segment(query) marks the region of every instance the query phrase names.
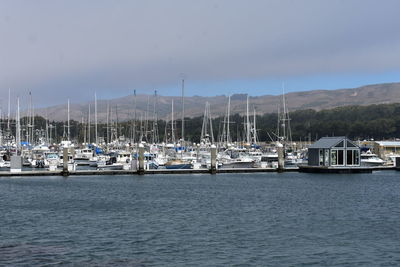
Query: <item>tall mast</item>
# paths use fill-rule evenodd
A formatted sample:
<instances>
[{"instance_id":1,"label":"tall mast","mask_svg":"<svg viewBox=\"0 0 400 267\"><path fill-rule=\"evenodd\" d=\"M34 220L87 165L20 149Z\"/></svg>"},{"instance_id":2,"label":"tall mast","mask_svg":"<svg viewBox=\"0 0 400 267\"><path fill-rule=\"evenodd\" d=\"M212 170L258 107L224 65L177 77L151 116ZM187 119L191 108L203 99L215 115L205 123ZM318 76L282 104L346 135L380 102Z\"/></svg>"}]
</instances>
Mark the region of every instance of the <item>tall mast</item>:
<instances>
[{"instance_id":1,"label":"tall mast","mask_svg":"<svg viewBox=\"0 0 400 267\"><path fill-rule=\"evenodd\" d=\"M34 144L35 140L34 139L34 132L35 134L34 128L35 122L34 109L34 105L32 105L32 126L31 124L32 132L31 138L32 142L30 143Z\"/></svg>"},{"instance_id":2,"label":"tall mast","mask_svg":"<svg viewBox=\"0 0 400 267\"><path fill-rule=\"evenodd\" d=\"M21 143L21 139L20 132L21 132L20 125L20 112L19 101L19 97L17 97L17 104L16 121L16 138L17 154L19 153Z\"/></svg>"},{"instance_id":3,"label":"tall mast","mask_svg":"<svg viewBox=\"0 0 400 267\"><path fill-rule=\"evenodd\" d=\"M277 116L278 114L277 120L278 118L277 123L277 131L276 135L278 139L277 141L282 141L280 140L281 138L280 134L281 130L280 132L281 122L281 117L280 113L281 111L281 107L279 103L278 103L277 107L278 109Z\"/></svg>"},{"instance_id":4,"label":"tall mast","mask_svg":"<svg viewBox=\"0 0 400 267\"><path fill-rule=\"evenodd\" d=\"M11 92L9 87L8 98L8 108L7 123L7 128L9 132L10 129L10 114L11 98Z\"/></svg>"},{"instance_id":5,"label":"tall mast","mask_svg":"<svg viewBox=\"0 0 400 267\"><path fill-rule=\"evenodd\" d=\"M226 139L227 143L230 143L230 107L231 101L231 97L229 94L228 100L228 104L227 119L227 131L226 135L227 133Z\"/></svg>"},{"instance_id":6,"label":"tall mast","mask_svg":"<svg viewBox=\"0 0 400 267\"><path fill-rule=\"evenodd\" d=\"M254 106L253 115L253 141L255 145L257 142L257 136L256 121L256 110Z\"/></svg>"},{"instance_id":7,"label":"tall mast","mask_svg":"<svg viewBox=\"0 0 400 267\"><path fill-rule=\"evenodd\" d=\"M48 129L49 131L48 116L48 112L46 107L45 116L45 125L46 129L45 127L46 130L45 137L47 144L50 144L49 139L49 134Z\"/></svg>"},{"instance_id":8,"label":"tall mast","mask_svg":"<svg viewBox=\"0 0 400 267\"><path fill-rule=\"evenodd\" d=\"M86 125L85 127L84 117L82 117L81 120L82 127L83 143L86 144Z\"/></svg>"},{"instance_id":9,"label":"tall mast","mask_svg":"<svg viewBox=\"0 0 400 267\"><path fill-rule=\"evenodd\" d=\"M115 126L116 133L116 140L119 141L119 136L122 135L118 130L119 125L118 116L118 106L116 103L115 109L116 121L116 125L115 123L116 127Z\"/></svg>"},{"instance_id":10,"label":"tall mast","mask_svg":"<svg viewBox=\"0 0 400 267\"><path fill-rule=\"evenodd\" d=\"M172 98L172 104L171 111L172 109L171 116L171 135L172 143L175 143L174 125L174 101Z\"/></svg>"},{"instance_id":11,"label":"tall mast","mask_svg":"<svg viewBox=\"0 0 400 267\"><path fill-rule=\"evenodd\" d=\"M107 102L107 108L106 123L106 129L107 135L106 133L107 139L107 145L110 141L110 137L109 132L110 128L109 123L109 115L110 111L109 102Z\"/></svg>"},{"instance_id":12,"label":"tall mast","mask_svg":"<svg viewBox=\"0 0 400 267\"><path fill-rule=\"evenodd\" d=\"M205 138L207 134L207 122L208 124L207 115L207 110L208 102L206 102L204 112L202 126L200 141L201 143L204 139L205 141Z\"/></svg>"},{"instance_id":13,"label":"tall mast","mask_svg":"<svg viewBox=\"0 0 400 267\"><path fill-rule=\"evenodd\" d=\"M27 112L25 118L24 127L25 125L25 133L26 137L25 137L26 142L30 143L30 118L31 120L30 112L31 108L30 110L29 98L27 103L28 109L25 111Z\"/></svg>"},{"instance_id":14,"label":"tall mast","mask_svg":"<svg viewBox=\"0 0 400 267\"><path fill-rule=\"evenodd\" d=\"M159 142L158 137L158 118L157 109L158 103L157 90L155 90L154 94L154 98L153 115L153 133L152 142L155 144Z\"/></svg>"},{"instance_id":15,"label":"tall mast","mask_svg":"<svg viewBox=\"0 0 400 267\"><path fill-rule=\"evenodd\" d=\"M211 143L212 145L214 142L214 138L212 124L212 119L210 110L210 106L209 102L206 102L202 126L200 141L208 139ZM208 131L209 129L209 133Z\"/></svg>"},{"instance_id":16,"label":"tall mast","mask_svg":"<svg viewBox=\"0 0 400 267\"><path fill-rule=\"evenodd\" d=\"M32 125L32 105L31 92L29 92L28 106L27 115L27 121L28 119L27 126L27 139L26 141L30 144L32 144Z\"/></svg>"},{"instance_id":17,"label":"tall mast","mask_svg":"<svg viewBox=\"0 0 400 267\"><path fill-rule=\"evenodd\" d=\"M145 126L144 130L145 140L146 142L150 141L148 139L149 127L149 120L150 104L150 95L148 95L147 98L147 106L145 114L145 122L144 126Z\"/></svg>"},{"instance_id":18,"label":"tall mast","mask_svg":"<svg viewBox=\"0 0 400 267\"><path fill-rule=\"evenodd\" d=\"M184 141L184 79L182 79L182 130L181 137L183 143Z\"/></svg>"},{"instance_id":19,"label":"tall mast","mask_svg":"<svg viewBox=\"0 0 400 267\"><path fill-rule=\"evenodd\" d=\"M143 140L143 112L140 112L140 139L139 137L140 144Z\"/></svg>"},{"instance_id":20,"label":"tall mast","mask_svg":"<svg viewBox=\"0 0 400 267\"><path fill-rule=\"evenodd\" d=\"M70 101L68 98L68 102L67 105L68 103L67 112L68 112L67 119L68 120L67 123L67 133L68 141L70 141Z\"/></svg>"},{"instance_id":21,"label":"tall mast","mask_svg":"<svg viewBox=\"0 0 400 267\"><path fill-rule=\"evenodd\" d=\"M29 143L33 145L33 112L32 95L30 90L29 95L29 108L30 106L29 115L29 121L30 121L29 125L29 129L30 135L29 133L30 140L28 140Z\"/></svg>"},{"instance_id":22,"label":"tall mast","mask_svg":"<svg viewBox=\"0 0 400 267\"><path fill-rule=\"evenodd\" d=\"M225 113L222 125L223 125L222 131L222 135L219 135L219 143L225 145L227 144L226 135L226 128L227 112L227 108L226 106Z\"/></svg>"},{"instance_id":23,"label":"tall mast","mask_svg":"<svg viewBox=\"0 0 400 267\"><path fill-rule=\"evenodd\" d=\"M137 115L137 101L136 90L134 90L134 115L133 132L133 142L136 143L136 131Z\"/></svg>"},{"instance_id":24,"label":"tall mast","mask_svg":"<svg viewBox=\"0 0 400 267\"><path fill-rule=\"evenodd\" d=\"M98 143L98 139L97 124L97 95L95 91L95 143L97 147Z\"/></svg>"},{"instance_id":25,"label":"tall mast","mask_svg":"<svg viewBox=\"0 0 400 267\"><path fill-rule=\"evenodd\" d=\"M208 109L207 111L209 119L210 130L211 138L211 143L214 144L214 133L212 125L212 118L210 110L210 105L208 102Z\"/></svg>"},{"instance_id":26,"label":"tall mast","mask_svg":"<svg viewBox=\"0 0 400 267\"><path fill-rule=\"evenodd\" d=\"M247 109L246 116L246 140L247 144L250 144L250 129L249 112L249 95L247 95L247 100L246 111Z\"/></svg>"},{"instance_id":27,"label":"tall mast","mask_svg":"<svg viewBox=\"0 0 400 267\"><path fill-rule=\"evenodd\" d=\"M283 91L282 95L283 115L283 136L286 142L287 137L286 126L286 106L285 95L285 91L284 82L282 85L282 91Z\"/></svg>"},{"instance_id":28,"label":"tall mast","mask_svg":"<svg viewBox=\"0 0 400 267\"><path fill-rule=\"evenodd\" d=\"M89 102L88 113L88 144L92 143L91 142L91 106Z\"/></svg>"}]
</instances>

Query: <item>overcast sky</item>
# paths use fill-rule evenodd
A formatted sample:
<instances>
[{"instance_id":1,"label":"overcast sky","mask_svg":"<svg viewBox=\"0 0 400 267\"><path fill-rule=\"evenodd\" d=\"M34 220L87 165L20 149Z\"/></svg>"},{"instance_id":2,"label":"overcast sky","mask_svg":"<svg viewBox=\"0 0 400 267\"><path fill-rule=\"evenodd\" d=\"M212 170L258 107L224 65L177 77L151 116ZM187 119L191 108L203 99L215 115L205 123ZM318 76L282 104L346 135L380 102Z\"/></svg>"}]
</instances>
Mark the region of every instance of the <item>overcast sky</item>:
<instances>
[{"instance_id":1,"label":"overcast sky","mask_svg":"<svg viewBox=\"0 0 400 267\"><path fill-rule=\"evenodd\" d=\"M12 91L13 99L17 94L25 98L30 90L37 106L64 103L68 97L74 102L81 102L92 98L95 91L101 99L131 94L134 88L139 93L148 93L156 89L163 95L180 95L180 77L186 77L186 95L210 95L240 93L248 93L252 95L277 94L281 92L281 83L285 82L287 91L355 87L370 83L397 82L400 72L400 1L336 0L273 1L267 0L234 1L228 0L209 1L173 0L146 1L54 0L31 0L27 1L9 0L0 0L0 88L2 103L6 103L8 88Z\"/></svg>"}]
</instances>

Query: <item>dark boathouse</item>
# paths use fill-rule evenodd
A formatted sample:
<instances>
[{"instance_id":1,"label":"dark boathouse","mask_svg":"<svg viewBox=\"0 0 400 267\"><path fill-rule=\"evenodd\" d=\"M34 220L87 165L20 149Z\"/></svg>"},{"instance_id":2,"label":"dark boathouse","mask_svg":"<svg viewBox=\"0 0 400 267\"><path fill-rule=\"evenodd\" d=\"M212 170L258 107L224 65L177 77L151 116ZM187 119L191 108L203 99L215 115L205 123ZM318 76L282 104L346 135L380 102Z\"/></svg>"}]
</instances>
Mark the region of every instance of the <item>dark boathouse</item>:
<instances>
[{"instance_id":1,"label":"dark boathouse","mask_svg":"<svg viewBox=\"0 0 400 267\"><path fill-rule=\"evenodd\" d=\"M360 167L360 148L354 142L350 140L346 137L323 137L313 144L308 148L308 166L341 167Z\"/></svg>"}]
</instances>

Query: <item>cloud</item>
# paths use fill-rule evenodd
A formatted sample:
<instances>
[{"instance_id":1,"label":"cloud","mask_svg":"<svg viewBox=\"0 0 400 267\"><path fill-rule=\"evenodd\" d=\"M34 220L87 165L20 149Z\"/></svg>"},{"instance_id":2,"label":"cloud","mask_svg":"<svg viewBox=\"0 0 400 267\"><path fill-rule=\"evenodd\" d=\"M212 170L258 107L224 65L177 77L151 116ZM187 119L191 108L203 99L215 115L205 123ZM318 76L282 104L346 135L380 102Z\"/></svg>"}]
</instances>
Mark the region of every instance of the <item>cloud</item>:
<instances>
[{"instance_id":1,"label":"cloud","mask_svg":"<svg viewBox=\"0 0 400 267\"><path fill-rule=\"evenodd\" d=\"M305 0L301 1L277 0L230 1L226 0L186 1L181 0L119 1L19 1L0 1L0 89L2 93L12 88L14 94L23 94L28 90L35 92L35 101L41 104L50 102L59 103L69 97L75 101L91 97L95 90L106 96L127 94L133 88L151 91L156 88L170 88L179 84L179 78L182 72L191 80L198 82L218 82L240 80L288 78L297 75L314 75L347 72L381 72L399 69L400 55L400 37L398 30L400 23L396 16L400 6L398 1L339 0L327 1Z\"/></svg>"}]
</instances>

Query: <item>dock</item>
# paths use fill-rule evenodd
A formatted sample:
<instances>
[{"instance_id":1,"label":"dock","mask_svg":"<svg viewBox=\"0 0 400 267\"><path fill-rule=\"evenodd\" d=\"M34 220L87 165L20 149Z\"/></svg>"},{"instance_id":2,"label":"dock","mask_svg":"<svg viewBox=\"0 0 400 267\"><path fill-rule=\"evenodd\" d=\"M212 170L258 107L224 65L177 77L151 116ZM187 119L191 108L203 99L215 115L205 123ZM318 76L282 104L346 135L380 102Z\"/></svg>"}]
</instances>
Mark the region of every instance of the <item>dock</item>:
<instances>
[{"instance_id":1,"label":"dock","mask_svg":"<svg viewBox=\"0 0 400 267\"><path fill-rule=\"evenodd\" d=\"M374 171L385 170L396 170L396 167L391 166L371 167L347 168L318 168L307 166L302 166L298 168L294 167L289 168L285 168L281 170L276 168L223 168L212 171L208 169L159 169L145 170L141 172L138 170L75 170L66 172L62 170L51 171L45 170L31 171L33 170L24 170L20 172L0 171L0 177L12 177L45 176L77 176L100 175L145 175L149 174L153 175L158 174L172 174L176 175L183 174L213 174L236 173L262 173L285 172L296 172L319 173L370 173Z\"/></svg>"},{"instance_id":2,"label":"dock","mask_svg":"<svg viewBox=\"0 0 400 267\"><path fill-rule=\"evenodd\" d=\"M342 167L320 166L314 166L300 165L298 169L299 172L310 173L363 173L372 173L373 171L384 170L396 170L396 167L392 166L375 166L377 167L371 166L349 167Z\"/></svg>"}]
</instances>

